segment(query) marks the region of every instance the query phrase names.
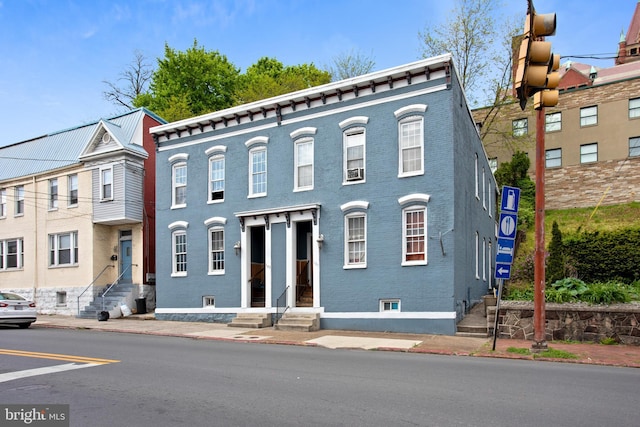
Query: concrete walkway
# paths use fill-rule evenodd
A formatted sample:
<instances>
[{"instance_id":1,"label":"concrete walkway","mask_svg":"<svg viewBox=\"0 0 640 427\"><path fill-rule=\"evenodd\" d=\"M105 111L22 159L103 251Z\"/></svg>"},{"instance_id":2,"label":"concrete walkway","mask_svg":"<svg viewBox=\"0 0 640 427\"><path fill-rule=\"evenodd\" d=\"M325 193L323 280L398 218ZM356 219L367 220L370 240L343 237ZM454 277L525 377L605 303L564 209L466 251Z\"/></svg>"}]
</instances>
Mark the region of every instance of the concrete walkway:
<instances>
[{"instance_id":1,"label":"concrete walkway","mask_svg":"<svg viewBox=\"0 0 640 427\"><path fill-rule=\"evenodd\" d=\"M156 320L152 313L102 321L55 315L40 315L31 328L60 328L143 334L204 339L325 347L332 349L353 349L399 351L421 353L484 357L493 357L532 360L549 360L573 363L579 363L640 368L640 347L636 346L581 343L549 342L548 348L568 353L572 358L550 358L520 352L531 349L531 341L500 339L496 341L496 350L492 351L493 339L437 335L325 330L310 332L279 331L273 328L251 329L231 328L219 323L165 321Z\"/></svg>"}]
</instances>

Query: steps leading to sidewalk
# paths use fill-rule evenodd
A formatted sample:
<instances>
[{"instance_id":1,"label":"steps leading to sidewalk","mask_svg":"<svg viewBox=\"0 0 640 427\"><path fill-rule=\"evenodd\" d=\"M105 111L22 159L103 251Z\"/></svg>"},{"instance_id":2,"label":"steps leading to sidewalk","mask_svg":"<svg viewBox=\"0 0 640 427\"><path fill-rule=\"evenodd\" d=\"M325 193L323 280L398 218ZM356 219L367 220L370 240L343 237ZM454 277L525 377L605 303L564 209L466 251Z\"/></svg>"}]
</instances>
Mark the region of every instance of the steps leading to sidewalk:
<instances>
[{"instance_id":1,"label":"steps leading to sidewalk","mask_svg":"<svg viewBox=\"0 0 640 427\"><path fill-rule=\"evenodd\" d=\"M320 317L318 313L301 313L285 312L282 317L275 326L276 330L308 332L317 331L320 329Z\"/></svg>"},{"instance_id":2,"label":"steps leading to sidewalk","mask_svg":"<svg viewBox=\"0 0 640 427\"><path fill-rule=\"evenodd\" d=\"M229 327L234 327L256 329L268 327L272 326L272 320L270 314L251 313L238 313L236 317L232 319L232 321L226 325Z\"/></svg>"},{"instance_id":3,"label":"steps leading to sidewalk","mask_svg":"<svg viewBox=\"0 0 640 427\"><path fill-rule=\"evenodd\" d=\"M469 312L457 325L457 331L455 335L461 337L468 337L487 338L489 335L489 324L493 327L493 323L487 318L485 311L485 305L481 302L473 306Z\"/></svg>"}]
</instances>

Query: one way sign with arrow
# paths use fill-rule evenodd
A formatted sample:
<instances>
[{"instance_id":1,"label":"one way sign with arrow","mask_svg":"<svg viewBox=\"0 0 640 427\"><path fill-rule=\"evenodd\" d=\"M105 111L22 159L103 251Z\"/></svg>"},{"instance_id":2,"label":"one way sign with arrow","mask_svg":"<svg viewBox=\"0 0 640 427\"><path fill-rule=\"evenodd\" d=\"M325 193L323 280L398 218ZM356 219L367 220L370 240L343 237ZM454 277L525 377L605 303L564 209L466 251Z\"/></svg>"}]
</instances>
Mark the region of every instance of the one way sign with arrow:
<instances>
[{"instance_id":1,"label":"one way sign with arrow","mask_svg":"<svg viewBox=\"0 0 640 427\"><path fill-rule=\"evenodd\" d=\"M500 263L496 263L496 273L495 275L496 279L502 279L506 280L510 278L511 264Z\"/></svg>"}]
</instances>

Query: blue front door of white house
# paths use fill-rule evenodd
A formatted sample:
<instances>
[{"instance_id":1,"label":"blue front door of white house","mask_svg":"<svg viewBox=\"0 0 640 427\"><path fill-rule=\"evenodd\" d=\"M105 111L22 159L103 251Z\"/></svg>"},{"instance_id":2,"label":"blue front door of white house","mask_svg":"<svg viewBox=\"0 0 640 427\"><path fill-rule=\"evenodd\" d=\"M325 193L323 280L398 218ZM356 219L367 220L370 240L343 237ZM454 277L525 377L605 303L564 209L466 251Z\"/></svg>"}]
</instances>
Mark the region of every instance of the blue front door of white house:
<instances>
[{"instance_id":1,"label":"blue front door of white house","mask_svg":"<svg viewBox=\"0 0 640 427\"><path fill-rule=\"evenodd\" d=\"M120 261L120 274L122 274L121 279L122 282L131 282L132 280L131 266L132 262L132 240L121 240Z\"/></svg>"}]
</instances>

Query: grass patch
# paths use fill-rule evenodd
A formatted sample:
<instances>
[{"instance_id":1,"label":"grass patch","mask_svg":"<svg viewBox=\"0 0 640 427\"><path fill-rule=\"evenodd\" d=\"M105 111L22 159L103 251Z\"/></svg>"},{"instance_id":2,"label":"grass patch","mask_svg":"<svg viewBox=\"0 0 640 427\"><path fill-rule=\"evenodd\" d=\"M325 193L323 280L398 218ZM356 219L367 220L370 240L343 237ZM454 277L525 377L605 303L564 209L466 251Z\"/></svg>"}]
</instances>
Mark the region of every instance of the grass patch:
<instances>
[{"instance_id":1,"label":"grass patch","mask_svg":"<svg viewBox=\"0 0 640 427\"><path fill-rule=\"evenodd\" d=\"M567 351L549 348L544 351L534 355L534 357L552 358L557 359L576 359L579 357L574 354Z\"/></svg>"},{"instance_id":2,"label":"grass patch","mask_svg":"<svg viewBox=\"0 0 640 427\"><path fill-rule=\"evenodd\" d=\"M509 353L519 354L524 355L529 355L530 353L529 349L524 348L508 347L506 351Z\"/></svg>"},{"instance_id":3,"label":"grass patch","mask_svg":"<svg viewBox=\"0 0 640 427\"><path fill-rule=\"evenodd\" d=\"M601 340L600 343L604 345L617 345L618 343L616 339L612 337L606 337Z\"/></svg>"}]
</instances>

